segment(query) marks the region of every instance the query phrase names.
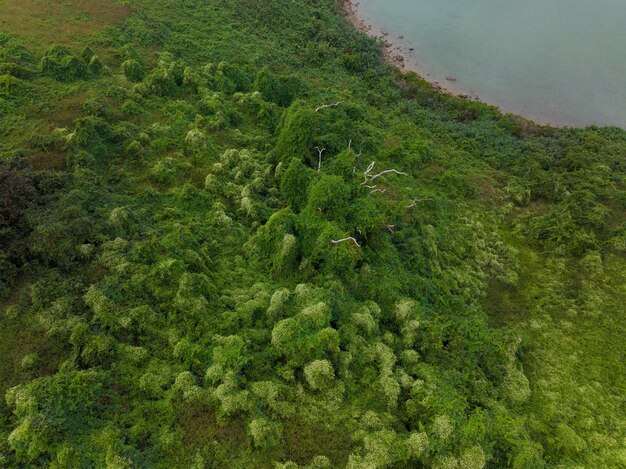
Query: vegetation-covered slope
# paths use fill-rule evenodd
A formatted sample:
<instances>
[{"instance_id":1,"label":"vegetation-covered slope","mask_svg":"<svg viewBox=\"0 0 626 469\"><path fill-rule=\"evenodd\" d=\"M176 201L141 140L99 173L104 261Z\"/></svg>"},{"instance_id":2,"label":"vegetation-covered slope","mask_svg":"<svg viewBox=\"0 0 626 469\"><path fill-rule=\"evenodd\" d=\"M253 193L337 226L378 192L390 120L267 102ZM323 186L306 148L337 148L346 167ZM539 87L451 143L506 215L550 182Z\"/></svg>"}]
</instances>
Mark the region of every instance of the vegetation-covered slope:
<instances>
[{"instance_id":1,"label":"vegetation-covered slope","mask_svg":"<svg viewBox=\"0 0 626 469\"><path fill-rule=\"evenodd\" d=\"M620 467L625 465L626 327L623 320L626 295L626 133L617 129L550 129L501 114L485 105L442 95L413 75L403 76L382 61L377 43L350 28L334 0L131 0L102 12L76 0L58 10L80 34L58 37L62 44L50 46L51 24L20 9L3 9L2 24L12 24L0 38L0 370L0 467L182 467L395 467Z\"/></svg>"}]
</instances>

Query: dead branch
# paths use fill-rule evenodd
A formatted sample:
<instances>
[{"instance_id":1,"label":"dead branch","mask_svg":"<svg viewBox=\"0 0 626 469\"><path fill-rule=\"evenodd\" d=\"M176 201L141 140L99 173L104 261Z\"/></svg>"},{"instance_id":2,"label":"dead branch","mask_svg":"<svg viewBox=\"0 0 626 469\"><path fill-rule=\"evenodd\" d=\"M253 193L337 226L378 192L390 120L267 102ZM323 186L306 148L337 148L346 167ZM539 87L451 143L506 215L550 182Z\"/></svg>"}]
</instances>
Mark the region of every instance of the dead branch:
<instances>
[{"instance_id":1,"label":"dead branch","mask_svg":"<svg viewBox=\"0 0 626 469\"><path fill-rule=\"evenodd\" d=\"M361 247L357 241L354 237L348 237L338 240L331 240L331 243L335 245L346 241L353 241L356 246L360 248Z\"/></svg>"},{"instance_id":2,"label":"dead branch","mask_svg":"<svg viewBox=\"0 0 626 469\"><path fill-rule=\"evenodd\" d=\"M395 169L391 169L387 170L384 170L379 173L372 176L368 176L370 182L379 177L385 174L394 173L399 175L408 176L408 174L399 171Z\"/></svg>"},{"instance_id":3,"label":"dead branch","mask_svg":"<svg viewBox=\"0 0 626 469\"><path fill-rule=\"evenodd\" d=\"M416 206L418 202L422 202L427 201L432 199L429 198L423 198L419 199L413 199L410 205L405 206L406 209L412 208Z\"/></svg>"},{"instance_id":4,"label":"dead branch","mask_svg":"<svg viewBox=\"0 0 626 469\"><path fill-rule=\"evenodd\" d=\"M322 155L325 150L325 148L320 149L319 147L315 147L315 148L318 152L319 157L318 162L318 167L317 171L319 175L321 169Z\"/></svg>"},{"instance_id":5,"label":"dead branch","mask_svg":"<svg viewBox=\"0 0 626 469\"><path fill-rule=\"evenodd\" d=\"M315 109L315 112L317 112L321 110L322 109L335 107L342 103L340 102L342 101L337 101L339 102L323 105L322 105Z\"/></svg>"},{"instance_id":6,"label":"dead branch","mask_svg":"<svg viewBox=\"0 0 626 469\"><path fill-rule=\"evenodd\" d=\"M375 165L375 161L372 161L368 167L366 169L363 174L364 176L364 181L360 184L367 187L370 187L366 185L369 183L369 179L368 181L369 174Z\"/></svg>"},{"instance_id":7,"label":"dead branch","mask_svg":"<svg viewBox=\"0 0 626 469\"><path fill-rule=\"evenodd\" d=\"M362 155L362 151L355 155L355 163L353 167L353 175L354 173L355 175L356 169L358 158Z\"/></svg>"}]
</instances>

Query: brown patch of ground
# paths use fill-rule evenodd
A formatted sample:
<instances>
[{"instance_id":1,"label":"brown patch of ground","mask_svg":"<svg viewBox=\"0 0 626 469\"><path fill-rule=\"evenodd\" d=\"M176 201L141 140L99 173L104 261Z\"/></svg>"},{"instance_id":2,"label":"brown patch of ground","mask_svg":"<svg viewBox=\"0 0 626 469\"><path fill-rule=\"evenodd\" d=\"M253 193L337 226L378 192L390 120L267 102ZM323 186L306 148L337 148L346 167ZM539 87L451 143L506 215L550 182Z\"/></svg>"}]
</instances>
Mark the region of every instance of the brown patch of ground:
<instances>
[{"instance_id":1,"label":"brown patch of ground","mask_svg":"<svg viewBox=\"0 0 626 469\"><path fill-rule=\"evenodd\" d=\"M218 424L214 410L198 405L185 405L180 416L184 434L183 438L183 442L186 448L194 448L206 445L215 440L229 449L235 450L246 441L246 435L243 422L239 419L233 419L222 425Z\"/></svg>"},{"instance_id":2,"label":"brown patch of ground","mask_svg":"<svg viewBox=\"0 0 626 469\"><path fill-rule=\"evenodd\" d=\"M433 177L444 172L446 169L446 167L440 164L436 163L432 163L427 165L423 168L422 173L425 177Z\"/></svg>"},{"instance_id":3,"label":"brown patch of ground","mask_svg":"<svg viewBox=\"0 0 626 469\"><path fill-rule=\"evenodd\" d=\"M34 377L50 375L56 372L60 358L64 351L63 345L46 335L37 325L33 318L24 318L20 316L11 319L5 316L6 309L11 305L19 303L19 296L22 292L24 283L13 288L13 295L0 303L0 354L3 358L0 362L0 392L3 396L6 389L17 384L34 378ZM24 370L20 363L26 354L37 353L39 358L32 369Z\"/></svg>"},{"instance_id":4,"label":"brown patch of ground","mask_svg":"<svg viewBox=\"0 0 626 469\"><path fill-rule=\"evenodd\" d=\"M29 159L29 162L32 168L37 171L62 171L66 169L66 156L64 152L56 151L51 151L49 152L44 151L33 154Z\"/></svg>"},{"instance_id":5,"label":"brown patch of ground","mask_svg":"<svg viewBox=\"0 0 626 469\"><path fill-rule=\"evenodd\" d=\"M492 177L481 174L469 174L469 179L473 186L478 189L480 199L483 204L488 204L497 205L502 201L501 192L501 185Z\"/></svg>"},{"instance_id":6,"label":"brown patch of ground","mask_svg":"<svg viewBox=\"0 0 626 469\"><path fill-rule=\"evenodd\" d=\"M131 11L130 7L122 5L112 0L0 0L0 30L21 37L31 46L37 49L44 49L53 44L79 44L95 31L120 20L129 15Z\"/></svg>"},{"instance_id":7,"label":"brown patch of ground","mask_svg":"<svg viewBox=\"0 0 626 469\"><path fill-rule=\"evenodd\" d=\"M82 108L84 101L93 94L88 91L82 91L73 95L63 98L57 102L54 110L47 119L54 125L58 127L62 127L71 128L76 119L83 116L84 112Z\"/></svg>"},{"instance_id":8,"label":"brown patch of ground","mask_svg":"<svg viewBox=\"0 0 626 469\"><path fill-rule=\"evenodd\" d=\"M284 430L285 448L287 460L293 461L299 464L308 464L315 456L322 455L326 455L331 461L332 467L344 467L347 463L353 448L353 443L348 432L337 431L331 432L323 428L316 428L301 421L297 418L287 422Z\"/></svg>"}]
</instances>

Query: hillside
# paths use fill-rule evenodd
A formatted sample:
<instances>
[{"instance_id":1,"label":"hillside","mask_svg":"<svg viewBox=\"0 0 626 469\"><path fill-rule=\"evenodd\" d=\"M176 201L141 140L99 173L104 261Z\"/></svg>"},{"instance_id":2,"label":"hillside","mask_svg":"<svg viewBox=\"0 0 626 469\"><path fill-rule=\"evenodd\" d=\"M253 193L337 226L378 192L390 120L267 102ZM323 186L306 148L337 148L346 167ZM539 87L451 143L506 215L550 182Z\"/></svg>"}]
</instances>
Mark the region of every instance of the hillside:
<instances>
[{"instance_id":1,"label":"hillside","mask_svg":"<svg viewBox=\"0 0 626 469\"><path fill-rule=\"evenodd\" d=\"M622 467L626 466L626 134L617 128L553 129L500 113L492 107L442 94L413 74L404 75L384 62L377 41L356 31L343 17L336 0L166 0L84 1L0 0L0 277L0 427L0 467L103 468L456 468Z\"/></svg>"}]
</instances>

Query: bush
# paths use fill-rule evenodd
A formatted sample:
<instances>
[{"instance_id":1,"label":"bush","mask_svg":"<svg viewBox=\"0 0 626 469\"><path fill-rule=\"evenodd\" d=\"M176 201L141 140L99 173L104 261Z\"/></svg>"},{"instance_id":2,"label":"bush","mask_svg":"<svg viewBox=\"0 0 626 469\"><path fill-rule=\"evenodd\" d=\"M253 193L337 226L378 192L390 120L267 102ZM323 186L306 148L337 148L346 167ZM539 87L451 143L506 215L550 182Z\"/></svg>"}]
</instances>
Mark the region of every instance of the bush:
<instances>
[{"instance_id":1,"label":"bush","mask_svg":"<svg viewBox=\"0 0 626 469\"><path fill-rule=\"evenodd\" d=\"M89 61L85 62L83 58L78 57L74 55L69 48L62 46L54 46L46 51L40 62L40 67L43 73L56 79L62 81L73 81L87 78L89 70Z\"/></svg>"},{"instance_id":2,"label":"bush","mask_svg":"<svg viewBox=\"0 0 626 469\"><path fill-rule=\"evenodd\" d=\"M300 210L304 205L308 197L308 190L309 182L313 176L314 172L302 164L300 158L292 158L289 163L284 173L281 178L280 186L283 196L289 205L296 211Z\"/></svg>"},{"instance_id":3,"label":"bush","mask_svg":"<svg viewBox=\"0 0 626 469\"><path fill-rule=\"evenodd\" d=\"M267 65L258 72L254 85L254 89L260 92L264 100L274 103L282 107L287 107L298 97L305 91L305 87L301 80L296 76L292 75L283 76L279 76L271 72Z\"/></svg>"},{"instance_id":4,"label":"bush","mask_svg":"<svg viewBox=\"0 0 626 469\"><path fill-rule=\"evenodd\" d=\"M349 208L348 202L350 201L351 189L340 176L324 175L312 184L307 196L307 206L310 210L314 210L320 211L329 219L337 221L342 220L347 216Z\"/></svg>"},{"instance_id":5,"label":"bush","mask_svg":"<svg viewBox=\"0 0 626 469\"><path fill-rule=\"evenodd\" d=\"M304 374L308 384L314 390L324 390L334 381L334 370L331 363L327 360L316 360L304 366Z\"/></svg>"},{"instance_id":6,"label":"bush","mask_svg":"<svg viewBox=\"0 0 626 469\"><path fill-rule=\"evenodd\" d=\"M258 449L267 449L282 445L282 428L278 423L270 421L264 418L256 418L250 422L248 429L254 445Z\"/></svg>"},{"instance_id":7,"label":"bush","mask_svg":"<svg viewBox=\"0 0 626 469\"><path fill-rule=\"evenodd\" d=\"M79 119L75 122L75 128L70 141L80 149L88 152L98 158L109 157L120 153L122 149L120 136L107 121L100 117L92 116Z\"/></svg>"},{"instance_id":8,"label":"bush","mask_svg":"<svg viewBox=\"0 0 626 469\"><path fill-rule=\"evenodd\" d=\"M289 107L285 113L278 131L278 137L276 145L274 149L274 159L278 162L288 163L294 158L300 161L309 161L312 166L313 162L309 156L311 152L314 134L315 124L315 113L311 106L301 101L296 101Z\"/></svg>"},{"instance_id":9,"label":"bush","mask_svg":"<svg viewBox=\"0 0 626 469\"><path fill-rule=\"evenodd\" d=\"M132 59L128 59L122 63L121 68L122 72L126 78L130 81L134 82L138 82L142 80L145 74L143 68L140 63L136 60Z\"/></svg>"},{"instance_id":10,"label":"bush","mask_svg":"<svg viewBox=\"0 0 626 469\"><path fill-rule=\"evenodd\" d=\"M95 371L74 371L67 373L61 373L51 377L38 379L27 384L10 389L7 394L7 404L13 407L17 422L16 428L10 435L9 442L19 461L30 464L35 461L48 460L60 444L80 437L82 431L98 413L98 401L104 390L101 374Z\"/></svg>"}]
</instances>

